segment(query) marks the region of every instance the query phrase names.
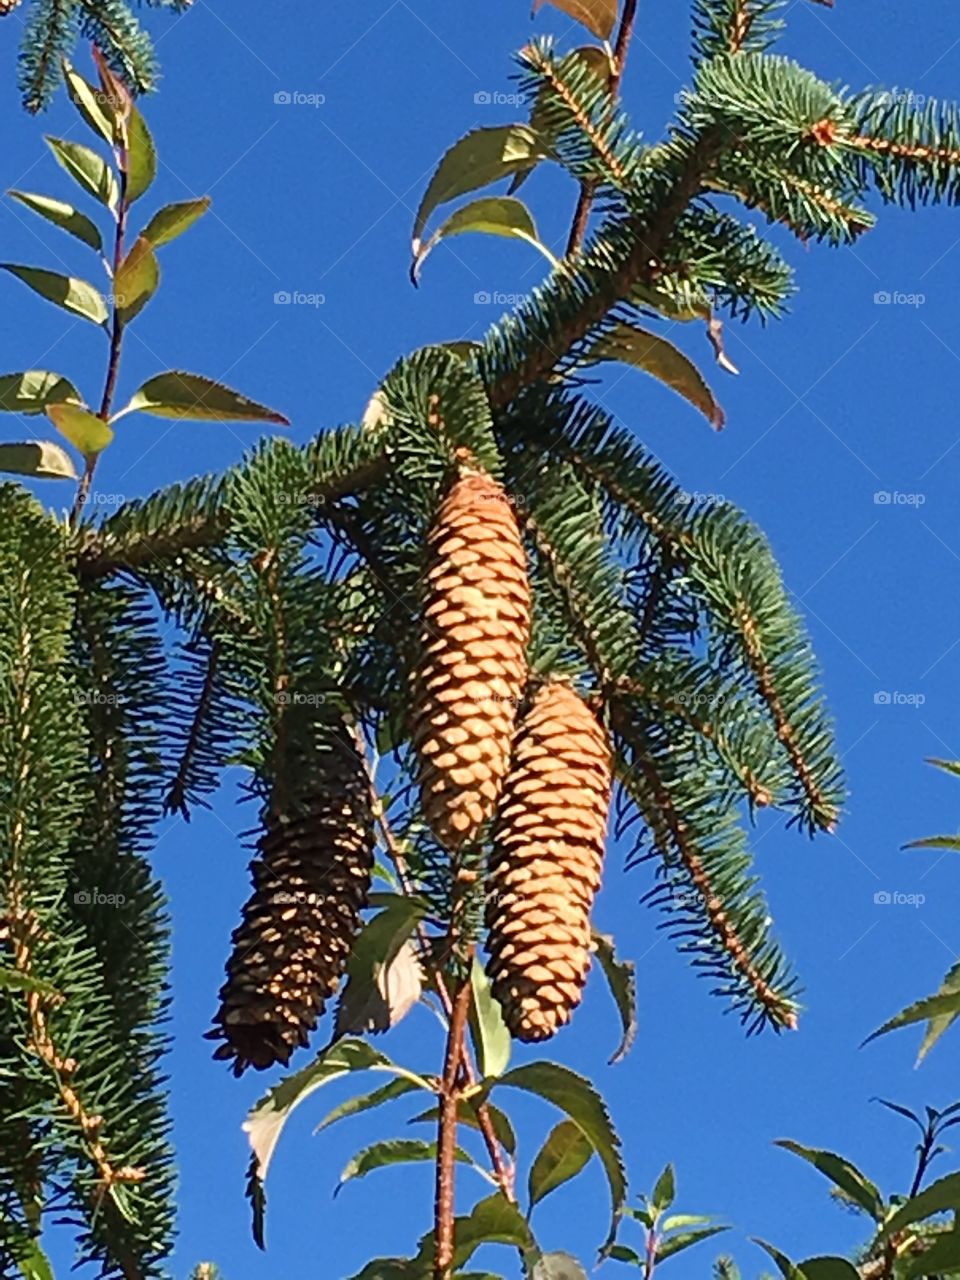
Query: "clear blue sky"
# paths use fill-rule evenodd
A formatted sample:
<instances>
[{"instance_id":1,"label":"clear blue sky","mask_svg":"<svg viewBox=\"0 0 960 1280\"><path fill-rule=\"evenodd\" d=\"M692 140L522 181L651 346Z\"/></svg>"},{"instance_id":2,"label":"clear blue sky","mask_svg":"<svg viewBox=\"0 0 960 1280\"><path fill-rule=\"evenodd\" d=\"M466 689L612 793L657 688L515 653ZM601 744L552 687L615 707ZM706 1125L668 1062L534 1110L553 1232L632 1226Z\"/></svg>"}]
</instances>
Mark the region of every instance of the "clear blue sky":
<instances>
[{"instance_id":1,"label":"clear blue sky","mask_svg":"<svg viewBox=\"0 0 960 1280\"><path fill-rule=\"evenodd\" d=\"M725 495L766 529L812 631L852 796L837 835L808 842L765 815L753 841L779 933L804 978L806 1010L798 1033L749 1041L657 931L658 916L640 905L650 872L623 873L621 851L612 848L596 920L639 965L641 1033L625 1064L605 1067L617 1035L610 999L596 977L574 1022L549 1048L572 1067L598 1077L621 1131L634 1191L648 1188L667 1159L677 1163L681 1209L720 1214L739 1228L728 1242L751 1277L765 1261L746 1236L767 1237L797 1258L858 1244L860 1225L830 1205L820 1176L770 1143L783 1135L850 1154L889 1192L909 1182L911 1132L868 1100L878 1094L915 1107L956 1098L958 1045L947 1039L918 1073L911 1070L916 1038L904 1033L859 1050L862 1038L906 1002L934 988L960 947L956 856L900 852L906 839L956 826L960 787L922 763L925 755L960 756L958 441L960 223L953 211L881 212L880 227L851 250L787 248L802 288L788 320L769 329L732 327L728 344L740 378L709 369L729 415L719 436L669 393L632 370L617 371L601 390L606 404L665 461L687 490ZM526 292L544 268L527 248L466 237L432 255L418 293L405 278L413 207L441 152L470 127L515 119L511 104L476 102L476 94L512 93L510 54L537 28L580 44L584 34L550 9L531 24L524 0L373 0L351 5L201 0L181 20L150 14L165 72L161 90L145 107L163 159L152 203L212 192L215 212L163 254L164 288L131 332L120 395L163 367L218 375L290 416L296 442L360 414L378 379L400 354L429 341L478 337L498 312L474 294ZM198 1259L215 1259L229 1280L269 1280L291 1273L338 1280L378 1253L405 1253L430 1222L429 1171L384 1171L330 1199L339 1170L359 1144L404 1132L400 1108L311 1137L312 1124L347 1091L336 1086L304 1108L283 1138L270 1179L267 1255L252 1246L242 1193L246 1150L239 1123L269 1080L230 1078L201 1038L213 1011L230 932L247 892L247 853L238 834L252 822L227 785L212 811L161 828L154 862L171 895L174 929L172 1102L182 1182L178 1278ZM906 86L924 95L960 95L960 34L954 0L930 0L909 12L895 0L839 1L835 12L795 0L785 49L832 81ZM257 431L127 418L97 477L104 494L131 496L239 460ZM56 367L98 397L104 352L101 335L1 279L2 368ZM643 3L624 93L639 126L656 136L688 74L688 4ZM11 80L19 17L0 26L3 185L68 195L71 186L46 152L40 133L82 134L62 99L39 123L20 114ZM546 1202L533 1219L545 1244L590 1258L604 1231L605 1194L599 1169ZM0 216L2 258L88 272L83 248L7 204ZM547 242L561 247L576 193L566 179L539 173L525 188ZM395 1058L432 1071L441 1051L436 1023L418 1011L387 1044ZM523 1157L529 1160L551 1121L545 1110L518 1105ZM675 1280L704 1275L711 1245L667 1264ZM876 904L882 891L925 895L921 907ZM693 331L673 335L707 367L708 344ZM319 306L274 304L278 291L324 295ZM922 305L876 305L877 292L924 295ZM275 103L280 92L324 96L320 106ZM483 1261L513 1276L511 1255L498 1250ZM466 1172L460 1191L483 1195L484 1184ZM878 504L877 492L914 496ZM878 692L916 697L877 703Z\"/></svg>"}]
</instances>

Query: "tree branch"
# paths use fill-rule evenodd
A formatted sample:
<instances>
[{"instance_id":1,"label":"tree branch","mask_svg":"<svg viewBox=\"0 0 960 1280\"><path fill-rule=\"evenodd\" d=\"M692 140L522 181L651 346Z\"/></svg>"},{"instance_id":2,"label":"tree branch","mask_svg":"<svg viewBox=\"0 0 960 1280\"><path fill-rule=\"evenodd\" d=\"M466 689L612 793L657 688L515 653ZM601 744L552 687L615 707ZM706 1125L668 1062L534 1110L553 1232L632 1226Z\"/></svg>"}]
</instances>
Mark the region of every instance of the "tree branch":
<instances>
[{"instance_id":1,"label":"tree branch","mask_svg":"<svg viewBox=\"0 0 960 1280\"><path fill-rule=\"evenodd\" d=\"M461 1091L459 1082L463 1057L466 1046L466 1025L472 997L472 986L468 971L455 994L449 1027L443 1076L441 1082L438 1127L434 1235L435 1249L434 1280L449 1280L454 1254L455 1162L458 1113ZM472 961L472 946L466 960Z\"/></svg>"}]
</instances>

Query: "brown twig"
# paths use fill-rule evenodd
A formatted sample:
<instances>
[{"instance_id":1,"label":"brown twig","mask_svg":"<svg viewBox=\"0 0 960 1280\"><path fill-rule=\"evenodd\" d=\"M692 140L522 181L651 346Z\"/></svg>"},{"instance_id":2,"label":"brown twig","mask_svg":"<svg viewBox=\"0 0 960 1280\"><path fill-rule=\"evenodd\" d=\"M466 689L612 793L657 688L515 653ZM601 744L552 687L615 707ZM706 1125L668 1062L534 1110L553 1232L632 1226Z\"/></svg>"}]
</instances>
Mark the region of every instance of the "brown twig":
<instances>
[{"instance_id":1,"label":"brown twig","mask_svg":"<svg viewBox=\"0 0 960 1280\"><path fill-rule=\"evenodd\" d=\"M635 24L638 0L625 0L614 49L613 66L609 87L611 103L611 111L615 110L616 99L621 85L626 60ZM569 235L566 253L568 257L578 252L584 240L597 185L592 182L583 182L581 186L578 201Z\"/></svg>"},{"instance_id":2,"label":"brown twig","mask_svg":"<svg viewBox=\"0 0 960 1280\"><path fill-rule=\"evenodd\" d=\"M453 1007L449 1025L443 1077L441 1081L438 1126L434 1234L435 1251L434 1280L449 1280L454 1253L455 1161L459 1105L461 1094L462 1063L466 1044L466 1027L472 996L472 985L468 973L461 981L453 1000ZM472 946L466 958L472 961Z\"/></svg>"},{"instance_id":3,"label":"brown twig","mask_svg":"<svg viewBox=\"0 0 960 1280\"><path fill-rule=\"evenodd\" d=\"M118 374L124 326L121 310L115 291L117 275L123 259L124 244L129 207L127 196L126 159L122 158L119 167L119 193L113 254L112 271L113 288L110 345L107 369L98 417L106 424L109 420ZM76 525L88 500L99 457L99 452L86 454L84 470L79 482L70 518L71 525Z\"/></svg>"}]
</instances>

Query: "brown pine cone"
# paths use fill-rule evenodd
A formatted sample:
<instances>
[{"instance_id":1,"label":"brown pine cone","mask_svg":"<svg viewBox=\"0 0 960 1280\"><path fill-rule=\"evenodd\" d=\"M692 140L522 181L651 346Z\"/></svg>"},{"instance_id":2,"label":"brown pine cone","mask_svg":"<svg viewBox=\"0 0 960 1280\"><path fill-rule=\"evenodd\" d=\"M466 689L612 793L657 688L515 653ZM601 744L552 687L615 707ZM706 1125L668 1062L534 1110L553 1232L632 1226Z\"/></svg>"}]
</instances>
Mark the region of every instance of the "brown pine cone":
<instances>
[{"instance_id":1,"label":"brown pine cone","mask_svg":"<svg viewBox=\"0 0 960 1280\"><path fill-rule=\"evenodd\" d=\"M568 1021L581 999L591 956L590 910L600 883L611 788L611 748L605 731L579 695L567 684L551 683L541 687L518 729L511 766L493 833L493 852L488 883L489 975L511 1033L522 1041L547 1039Z\"/></svg>"},{"instance_id":2,"label":"brown pine cone","mask_svg":"<svg viewBox=\"0 0 960 1280\"><path fill-rule=\"evenodd\" d=\"M454 484L441 507L429 535L429 555L421 632L421 657L414 677L413 742L420 759L419 777L424 814L438 840L451 851L472 839L495 810L507 770L516 716L527 674L525 653L530 633L530 594L525 553L513 507L501 486L487 474L470 470Z\"/></svg>"}]
</instances>

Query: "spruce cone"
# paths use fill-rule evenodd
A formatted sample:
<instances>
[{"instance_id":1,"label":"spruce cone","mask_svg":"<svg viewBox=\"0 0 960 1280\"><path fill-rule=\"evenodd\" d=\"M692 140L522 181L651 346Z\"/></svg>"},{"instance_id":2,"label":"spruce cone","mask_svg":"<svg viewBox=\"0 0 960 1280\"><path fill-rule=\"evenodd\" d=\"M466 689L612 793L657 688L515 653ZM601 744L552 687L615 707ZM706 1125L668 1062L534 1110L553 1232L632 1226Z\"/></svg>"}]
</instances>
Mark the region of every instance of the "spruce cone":
<instances>
[{"instance_id":1,"label":"spruce cone","mask_svg":"<svg viewBox=\"0 0 960 1280\"><path fill-rule=\"evenodd\" d=\"M516 713L527 675L525 652L530 632L530 592L524 550L516 517L505 491L489 475L468 471L454 484L443 503L429 535L430 558L427 571L419 666L414 679L413 741L420 760L421 801L428 822L439 841L452 851L471 839L494 812L508 767Z\"/></svg>"},{"instance_id":2,"label":"spruce cone","mask_svg":"<svg viewBox=\"0 0 960 1280\"><path fill-rule=\"evenodd\" d=\"M242 922L232 934L233 950L226 966L227 979L220 991L220 1008L208 1037L222 1042L213 1056L230 1061L237 1077L250 1065L261 1070L278 1062L286 1064L295 1048L306 1045L328 998L335 994L359 927L359 912L367 901L372 869L374 840L368 776L357 753L340 744L321 759L322 770L313 793L303 798L295 812L272 815L258 846L259 855L250 866L255 890L243 909Z\"/></svg>"},{"instance_id":3,"label":"spruce cone","mask_svg":"<svg viewBox=\"0 0 960 1280\"><path fill-rule=\"evenodd\" d=\"M591 958L590 910L600 882L611 787L611 750L605 731L577 693L565 683L543 685L519 726L511 766L494 831L487 914L491 985L513 1036L526 1042L546 1039L567 1022L580 1001Z\"/></svg>"},{"instance_id":4,"label":"spruce cone","mask_svg":"<svg viewBox=\"0 0 960 1280\"><path fill-rule=\"evenodd\" d=\"M21 1L22 0L0 0L0 17L5 16L11 13L17 8Z\"/></svg>"}]
</instances>

